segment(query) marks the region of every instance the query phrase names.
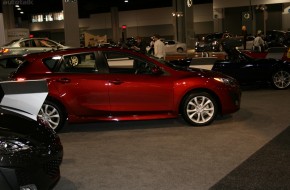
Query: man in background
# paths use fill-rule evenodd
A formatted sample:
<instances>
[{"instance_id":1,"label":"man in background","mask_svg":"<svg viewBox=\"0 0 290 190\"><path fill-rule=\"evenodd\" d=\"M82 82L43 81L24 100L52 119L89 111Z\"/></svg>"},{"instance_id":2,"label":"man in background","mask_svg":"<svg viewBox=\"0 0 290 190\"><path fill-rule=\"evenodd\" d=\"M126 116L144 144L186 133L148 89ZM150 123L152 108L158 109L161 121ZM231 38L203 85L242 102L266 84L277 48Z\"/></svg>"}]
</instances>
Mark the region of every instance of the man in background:
<instances>
[{"instance_id":1,"label":"man in background","mask_svg":"<svg viewBox=\"0 0 290 190\"><path fill-rule=\"evenodd\" d=\"M157 34L155 34L154 37L155 42L154 43L154 56L159 58L160 59L165 59L165 44L160 40L160 36Z\"/></svg>"}]
</instances>

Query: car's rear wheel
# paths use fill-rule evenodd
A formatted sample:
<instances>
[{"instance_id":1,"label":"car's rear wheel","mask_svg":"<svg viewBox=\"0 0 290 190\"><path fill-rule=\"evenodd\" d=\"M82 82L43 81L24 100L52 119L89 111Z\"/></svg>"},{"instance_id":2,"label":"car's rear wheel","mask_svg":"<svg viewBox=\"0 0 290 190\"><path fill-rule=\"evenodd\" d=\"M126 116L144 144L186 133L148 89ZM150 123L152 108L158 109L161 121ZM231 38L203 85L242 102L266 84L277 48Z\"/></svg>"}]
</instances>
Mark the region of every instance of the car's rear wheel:
<instances>
[{"instance_id":1,"label":"car's rear wheel","mask_svg":"<svg viewBox=\"0 0 290 190\"><path fill-rule=\"evenodd\" d=\"M287 71L281 70L276 72L275 72L272 77L272 82L275 88L280 89L285 89L289 87L290 83L290 73Z\"/></svg>"},{"instance_id":2,"label":"car's rear wheel","mask_svg":"<svg viewBox=\"0 0 290 190\"><path fill-rule=\"evenodd\" d=\"M51 101L46 100L43 104L38 114L38 118L43 121L43 122L48 124L50 128L57 132L58 131L64 126L65 122L65 115L63 110L58 104Z\"/></svg>"},{"instance_id":3,"label":"car's rear wheel","mask_svg":"<svg viewBox=\"0 0 290 190\"><path fill-rule=\"evenodd\" d=\"M177 51L178 53L182 53L184 51L183 48L178 48Z\"/></svg>"},{"instance_id":4,"label":"car's rear wheel","mask_svg":"<svg viewBox=\"0 0 290 190\"><path fill-rule=\"evenodd\" d=\"M186 97L182 106L182 116L185 121L194 126L202 126L209 125L215 118L217 114L217 109L218 111L216 100L209 94L205 92L195 92L190 94L190 95Z\"/></svg>"}]
</instances>

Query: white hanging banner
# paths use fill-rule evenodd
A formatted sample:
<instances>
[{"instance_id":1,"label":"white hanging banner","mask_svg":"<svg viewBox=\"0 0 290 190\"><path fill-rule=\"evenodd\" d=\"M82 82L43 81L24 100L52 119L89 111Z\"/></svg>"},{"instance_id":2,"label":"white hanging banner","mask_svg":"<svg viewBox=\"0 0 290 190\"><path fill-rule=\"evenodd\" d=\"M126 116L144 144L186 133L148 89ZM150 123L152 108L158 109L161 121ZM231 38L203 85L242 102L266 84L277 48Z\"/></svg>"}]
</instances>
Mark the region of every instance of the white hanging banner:
<instances>
[{"instance_id":1,"label":"white hanging banner","mask_svg":"<svg viewBox=\"0 0 290 190\"><path fill-rule=\"evenodd\" d=\"M19 114L32 119L37 120L37 116L40 110L42 105L46 98L48 94L47 80L28 80L26 81L22 81L18 82L14 81L10 81L0 82L0 108L6 110Z\"/></svg>"}]
</instances>

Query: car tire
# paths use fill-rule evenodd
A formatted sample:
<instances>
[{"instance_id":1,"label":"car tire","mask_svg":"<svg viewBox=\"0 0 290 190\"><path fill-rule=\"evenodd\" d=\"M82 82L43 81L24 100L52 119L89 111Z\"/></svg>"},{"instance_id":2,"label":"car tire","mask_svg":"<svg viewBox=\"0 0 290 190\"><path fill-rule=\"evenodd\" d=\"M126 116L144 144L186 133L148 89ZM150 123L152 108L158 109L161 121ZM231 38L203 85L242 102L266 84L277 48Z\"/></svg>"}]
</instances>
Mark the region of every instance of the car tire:
<instances>
[{"instance_id":1,"label":"car tire","mask_svg":"<svg viewBox=\"0 0 290 190\"><path fill-rule=\"evenodd\" d=\"M218 111L216 100L209 94L205 92L193 92L185 98L183 103L182 106L182 116L184 120L188 123L193 126L204 126L208 125L213 122L217 114L217 109Z\"/></svg>"},{"instance_id":2,"label":"car tire","mask_svg":"<svg viewBox=\"0 0 290 190\"><path fill-rule=\"evenodd\" d=\"M177 52L180 53L182 53L184 51L183 48L177 48Z\"/></svg>"},{"instance_id":3,"label":"car tire","mask_svg":"<svg viewBox=\"0 0 290 190\"><path fill-rule=\"evenodd\" d=\"M58 104L48 100L46 100L43 104L38 114L38 118L45 123L56 132L60 131L63 127L65 125L65 121L66 121L64 112L61 106Z\"/></svg>"},{"instance_id":4,"label":"car tire","mask_svg":"<svg viewBox=\"0 0 290 190\"><path fill-rule=\"evenodd\" d=\"M282 70L278 70L280 71L276 71L272 76L272 84L273 84L275 88L280 89L285 89L289 87L290 83L290 73L288 71Z\"/></svg>"}]
</instances>

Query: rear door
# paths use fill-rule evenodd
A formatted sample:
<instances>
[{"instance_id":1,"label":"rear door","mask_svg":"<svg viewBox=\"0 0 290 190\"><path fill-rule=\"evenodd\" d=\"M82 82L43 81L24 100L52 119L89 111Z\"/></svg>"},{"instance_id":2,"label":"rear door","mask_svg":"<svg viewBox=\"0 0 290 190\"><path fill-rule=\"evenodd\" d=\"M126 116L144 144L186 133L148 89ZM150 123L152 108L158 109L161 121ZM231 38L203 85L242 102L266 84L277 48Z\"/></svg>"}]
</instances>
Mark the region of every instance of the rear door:
<instances>
[{"instance_id":1,"label":"rear door","mask_svg":"<svg viewBox=\"0 0 290 190\"><path fill-rule=\"evenodd\" d=\"M109 114L109 110L110 108L109 104L108 87L108 80L107 73L97 69L97 62L95 58L96 53L92 52L90 53L85 53L69 55L64 56L56 72L50 76L50 93L57 93L57 95L65 105L68 109L69 113L79 116L101 116ZM46 60L47 64L49 64L49 60Z\"/></svg>"}]
</instances>

